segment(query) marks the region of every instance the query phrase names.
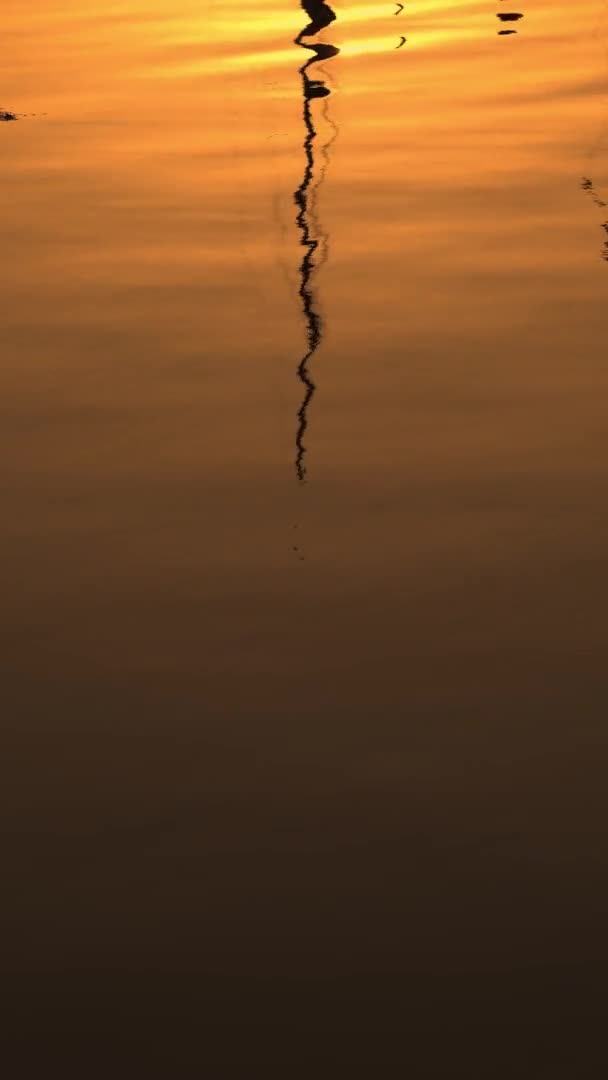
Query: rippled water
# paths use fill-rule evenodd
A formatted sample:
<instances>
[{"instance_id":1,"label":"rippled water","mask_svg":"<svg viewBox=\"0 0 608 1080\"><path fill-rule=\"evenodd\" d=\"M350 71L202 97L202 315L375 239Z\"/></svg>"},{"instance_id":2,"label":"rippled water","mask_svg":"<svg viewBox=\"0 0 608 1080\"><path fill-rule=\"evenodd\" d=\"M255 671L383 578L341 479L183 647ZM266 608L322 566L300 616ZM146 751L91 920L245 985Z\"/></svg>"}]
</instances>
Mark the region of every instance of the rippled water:
<instances>
[{"instance_id":1,"label":"rippled water","mask_svg":"<svg viewBox=\"0 0 608 1080\"><path fill-rule=\"evenodd\" d=\"M253 1076L273 1063L286 1075L345 1077L365 1062L365 1075L597 1078L608 854L605 838L608 680L606 660L608 411L605 324L608 289L608 9L600 0L382 3L299 3L19 0L3 16L2 126L2 587L5 994L20 1052L66 1063L85 1053L78 1076L105 1075L144 1076L153 1058L168 1076Z\"/></svg>"}]
</instances>

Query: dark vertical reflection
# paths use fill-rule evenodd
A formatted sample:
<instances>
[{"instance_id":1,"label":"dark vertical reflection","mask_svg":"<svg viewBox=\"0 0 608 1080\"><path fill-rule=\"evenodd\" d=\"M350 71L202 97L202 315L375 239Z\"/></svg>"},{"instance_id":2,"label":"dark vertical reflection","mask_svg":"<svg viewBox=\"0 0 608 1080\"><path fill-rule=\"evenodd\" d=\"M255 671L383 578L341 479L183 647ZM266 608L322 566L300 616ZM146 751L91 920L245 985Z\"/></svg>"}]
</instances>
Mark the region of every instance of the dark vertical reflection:
<instances>
[{"instance_id":1,"label":"dark vertical reflection","mask_svg":"<svg viewBox=\"0 0 608 1080\"><path fill-rule=\"evenodd\" d=\"M302 82L304 132L304 170L302 180L294 194L294 200L298 209L296 220L300 233L300 244L304 250L299 269L299 294L306 327L307 349L298 365L297 374L303 388L303 398L297 415L296 448L295 466L298 479L303 483L306 477L305 457L306 453L305 437L309 422L309 408L316 389L310 370L310 362L322 342L324 326L314 285L314 274L327 258L328 238L319 223L317 209L318 192L324 178L329 161L329 150L337 134L337 128L329 119L326 101L323 108L323 117L333 133L322 149L322 163L318 176L316 172L315 141L318 137L312 105L313 99L329 97L330 90L321 79L311 77L311 67L338 54L339 49L324 42L308 43L303 39L315 36L336 19L335 12L322 0L301 0L301 4L310 21L295 38L295 43L313 53L299 69Z\"/></svg>"}]
</instances>

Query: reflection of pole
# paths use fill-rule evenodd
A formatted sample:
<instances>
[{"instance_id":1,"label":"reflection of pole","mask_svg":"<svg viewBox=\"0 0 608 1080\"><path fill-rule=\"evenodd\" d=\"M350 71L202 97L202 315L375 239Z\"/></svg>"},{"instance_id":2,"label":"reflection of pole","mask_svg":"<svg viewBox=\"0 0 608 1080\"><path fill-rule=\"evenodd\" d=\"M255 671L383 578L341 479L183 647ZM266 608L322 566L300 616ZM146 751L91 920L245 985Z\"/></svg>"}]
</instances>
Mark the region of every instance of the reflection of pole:
<instances>
[{"instance_id":1,"label":"reflection of pole","mask_svg":"<svg viewBox=\"0 0 608 1080\"><path fill-rule=\"evenodd\" d=\"M300 230L300 243L305 250L299 269L300 282L298 289L305 321L308 349L298 365L297 374L304 388L304 396L297 415L298 425L296 436L296 472L300 481L304 482L306 472L304 461L306 452L304 438L308 423L308 409L316 388L310 375L309 364L321 341L323 324L312 286L312 279L314 268L314 256L319 242L312 234L309 215L309 190L314 174L314 160L313 143L316 136L307 89L307 73L302 69L304 92L303 114L306 131L304 143L305 167L303 179L294 196L298 211L296 222Z\"/></svg>"},{"instance_id":2,"label":"reflection of pole","mask_svg":"<svg viewBox=\"0 0 608 1080\"><path fill-rule=\"evenodd\" d=\"M313 284L314 273L320 264L315 257L322 238L323 246L321 261L324 261L327 239L320 231L316 217L315 200L327 166L327 147L324 148L324 164L316 185L312 186L315 175L314 145L317 135L311 103L313 99L329 97L330 91L322 80L311 78L309 71L312 65L335 56L340 51L335 47L324 43L306 44L302 38L315 35L336 19L335 12L322 0L302 0L302 5L311 22L296 36L295 43L313 53L299 70L302 82L303 114L305 133L303 145L305 164L302 180L294 194L294 200L297 208L296 223L300 231L300 245L305 249L299 269L299 294L306 328L307 350L298 365L297 374L303 388L303 398L297 414L296 449L295 467L298 478L303 484L306 477L305 459L306 451L304 440L309 421L309 407L316 390L310 371L310 361L321 343L323 334L323 322Z\"/></svg>"}]
</instances>

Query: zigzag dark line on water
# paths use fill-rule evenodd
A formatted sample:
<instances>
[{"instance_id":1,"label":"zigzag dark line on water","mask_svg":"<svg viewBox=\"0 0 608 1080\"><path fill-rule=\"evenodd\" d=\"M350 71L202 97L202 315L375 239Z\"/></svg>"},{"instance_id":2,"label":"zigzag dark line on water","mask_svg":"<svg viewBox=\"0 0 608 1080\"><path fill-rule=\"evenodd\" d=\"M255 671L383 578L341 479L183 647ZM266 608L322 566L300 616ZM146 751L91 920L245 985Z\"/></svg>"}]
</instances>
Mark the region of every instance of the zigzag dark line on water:
<instances>
[{"instance_id":1,"label":"zigzag dark line on water","mask_svg":"<svg viewBox=\"0 0 608 1080\"><path fill-rule=\"evenodd\" d=\"M307 350L298 365L297 375L304 388L304 395L297 416L295 473L302 484L306 477L305 457L306 453L305 436L309 423L309 408L316 389L310 370L310 362L322 341L324 325L313 283L314 273L326 258L328 237L319 228L316 210L316 198L327 168L329 143L324 149L324 164L316 184L314 184L315 170L314 144L317 136L311 104L313 99L326 97L331 93L322 80L311 78L309 71L312 65L337 55L340 49L325 43L307 43L302 39L318 34L336 19L335 12L322 0L301 0L301 5L311 21L295 38L295 43L313 53L299 69L302 82L303 116L305 131L303 146L305 163L302 181L294 193L294 200L297 207L296 223L300 231L300 244L305 250L299 269L299 294L306 328ZM321 261L315 258L321 243L322 247Z\"/></svg>"}]
</instances>

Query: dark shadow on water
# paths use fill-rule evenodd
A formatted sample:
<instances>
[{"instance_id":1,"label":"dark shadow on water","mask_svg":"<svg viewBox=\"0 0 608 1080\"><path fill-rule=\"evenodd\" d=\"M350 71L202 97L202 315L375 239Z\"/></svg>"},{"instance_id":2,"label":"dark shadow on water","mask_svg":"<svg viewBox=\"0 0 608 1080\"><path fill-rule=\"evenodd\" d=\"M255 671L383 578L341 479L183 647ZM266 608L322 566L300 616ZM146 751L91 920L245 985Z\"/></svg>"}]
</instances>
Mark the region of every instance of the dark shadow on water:
<instances>
[{"instance_id":1,"label":"dark shadow on water","mask_svg":"<svg viewBox=\"0 0 608 1080\"><path fill-rule=\"evenodd\" d=\"M512 23L517 22L524 17L522 13L516 12L502 12L497 14L497 18L503 23ZM517 34L517 30L513 29L503 29L498 31L498 36L507 36Z\"/></svg>"},{"instance_id":2,"label":"dark shadow on water","mask_svg":"<svg viewBox=\"0 0 608 1080\"><path fill-rule=\"evenodd\" d=\"M581 177L581 188L589 195L596 206L603 208L608 205L599 195L595 188L592 180L587 177Z\"/></svg>"},{"instance_id":3,"label":"dark shadow on water","mask_svg":"<svg viewBox=\"0 0 608 1080\"><path fill-rule=\"evenodd\" d=\"M580 185L582 189L591 199L597 208L606 209L608 202L602 198L596 189L591 178L585 176L581 178ZM605 237L601 251L601 257L603 261L608 262L608 221L600 223Z\"/></svg>"},{"instance_id":4,"label":"dark shadow on water","mask_svg":"<svg viewBox=\"0 0 608 1080\"><path fill-rule=\"evenodd\" d=\"M19 120L23 118L33 118L42 116L45 117L49 114L45 113L17 113L0 107L0 122L11 122Z\"/></svg>"},{"instance_id":5,"label":"dark shadow on water","mask_svg":"<svg viewBox=\"0 0 608 1080\"><path fill-rule=\"evenodd\" d=\"M313 43L303 40L317 35L336 19L335 12L322 0L302 0L301 5L310 21L295 38L295 43L313 53L299 69L302 85L302 113L304 124L304 170L301 182L294 193L294 199L297 209L296 221L300 234L300 244L304 252L299 268L299 293L306 331L307 349L297 368L298 377L303 387L303 397L297 416L295 468L299 481L304 484L307 471L305 461L307 451L305 438L309 423L309 411L316 389L311 373L311 361L323 340L324 324L314 283L315 274L327 259L328 249L328 236L320 225L317 206L319 190L323 182L329 162L329 151L338 133L335 124L330 120L325 100L321 114L332 133L321 149L321 166L317 168L315 143L318 138L312 101L329 97L331 91L322 79L312 77L312 66L336 56L340 51L337 47L321 42Z\"/></svg>"}]
</instances>

